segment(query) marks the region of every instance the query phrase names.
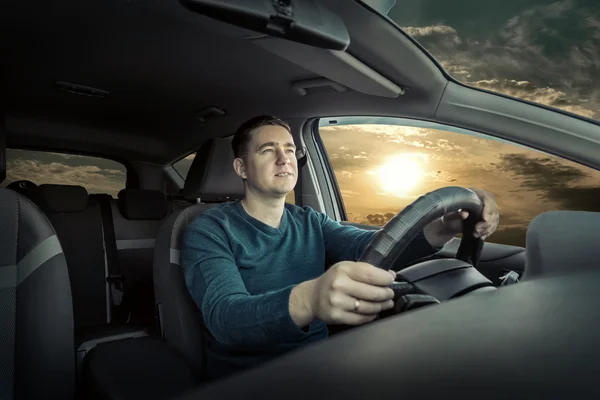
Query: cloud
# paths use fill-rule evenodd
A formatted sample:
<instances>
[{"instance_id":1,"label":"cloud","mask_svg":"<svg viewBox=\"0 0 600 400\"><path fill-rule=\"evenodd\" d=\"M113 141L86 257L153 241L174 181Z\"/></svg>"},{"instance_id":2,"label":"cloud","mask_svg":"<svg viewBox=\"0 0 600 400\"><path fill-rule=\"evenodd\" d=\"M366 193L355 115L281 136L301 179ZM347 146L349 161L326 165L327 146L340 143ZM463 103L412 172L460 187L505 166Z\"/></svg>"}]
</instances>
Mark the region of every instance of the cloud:
<instances>
[{"instance_id":1,"label":"cloud","mask_svg":"<svg viewBox=\"0 0 600 400\"><path fill-rule=\"evenodd\" d=\"M583 211L600 212L600 202L597 200L600 199L600 187L555 187L549 189L547 192L548 199L559 202L561 209Z\"/></svg>"},{"instance_id":2,"label":"cloud","mask_svg":"<svg viewBox=\"0 0 600 400\"><path fill-rule=\"evenodd\" d=\"M589 101L586 99L576 98L563 91L558 90L548 87L540 88L528 81L504 80L493 79L489 80L483 80L472 82L473 86L501 93L529 101L539 103L560 109L590 118L594 118L600 110L594 110L587 108Z\"/></svg>"},{"instance_id":3,"label":"cloud","mask_svg":"<svg viewBox=\"0 0 600 400\"><path fill-rule=\"evenodd\" d=\"M566 165L558 160L547 157L533 157L522 154L504 154L500 156L501 162L497 164L497 168L504 171L508 171L522 178L522 186L535 190L548 190L549 188L562 187L566 184L575 182L585 177L589 176L581 170L570 165Z\"/></svg>"},{"instance_id":4,"label":"cloud","mask_svg":"<svg viewBox=\"0 0 600 400\"><path fill-rule=\"evenodd\" d=\"M488 29L484 25L472 30L472 24L461 27L436 22L428 26L408 26L404 28L407 33L411 34L429 51L436 57L448 72L464 83L554 107L591 118L600 119L600 27L600 9L588 3L563 0L551 4L535 6L509 18L497 29Z\"/></svg>"},{"instance_id":5,"label":"cloud","mask_svg":"<svg viewBox=\"0 0 600 400\"><path fill-rule=\"evenodd\" d=\"M447 35L449 34L454 35L458 34L455 29L449 26L439 24L441 25L436 25L424 27L406 27L402 28L411 36L416 37L429 36L433 34L438 34Z\"/></svg>"},{"instance_id":6,"label":"cloud","mask_svg":"<svg viewBox=\"0 0 600 400\"><path fill-rule=\"evenodd\" d=\"M343 197L352 197L359 196L360 194L360 193L355 191L349 190L345 189L347 190L342 190L340 191Z\"/></svg>"},{"instance_id":7,"label":"cloud","mask_svg":"<svg viewBox=\"0 0 600 400\"><path fill-rule=\"evenodd\" d=\"M511 171L516 177L520 178L520 189L512 189L517 191L526 190L539 191L540 207L548 207L547 202L552 202L555 206L550 208L558 209L600 212L600 175L594 172L593 176L582 169L558 160L545 157L531 157L520 154L507 154L502 156L502 162L497 165L499 169L505 171Z\"/></svg>"},{"instance_id":8,"label":"cloud","mask_svg":"<svg viewBox=\"0 0 600 400\"><path fill-rule=\"evenodd\" d=\"M486 241L494 243L499 243L507 245L526 247L526 236L527 228L523 226L524 227L511 227L505 228L500 226Z\"/></svg>"},{"instance_id":9,"label":"cloud","mask_svg":"<svg viewBox=\"0 0 600 400\"><path fill-rule=\"evenodd\" d=\"M17 158L19 159L9 159L7 163L7 177L5 184L19 180L29 180L39 185L44 184L48 184L79 185L84 187L91 193L109 193L116 196L121 189L125 188L126 173L123 171L112 169L104 169L94 165L80 166L73 166L59 162L42 162L38 160Z\"/></svg>"}]
</instances>

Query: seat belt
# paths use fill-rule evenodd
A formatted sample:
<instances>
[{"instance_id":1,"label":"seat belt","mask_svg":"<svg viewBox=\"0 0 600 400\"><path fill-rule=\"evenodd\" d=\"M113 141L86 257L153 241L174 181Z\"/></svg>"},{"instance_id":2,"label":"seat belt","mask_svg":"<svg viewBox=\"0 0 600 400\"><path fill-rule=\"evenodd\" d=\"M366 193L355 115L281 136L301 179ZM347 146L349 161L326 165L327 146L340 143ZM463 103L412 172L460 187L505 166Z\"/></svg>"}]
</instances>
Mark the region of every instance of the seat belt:
<instances>
[{"instance_id":1,"label":"seat belt","mask_svg":"<svg viewBox=\"0 0 600 400\"><path fill-rule=\"evenodd\" d=\"M304 172L303 167L307 164L307 157L308 157L306 148L301 148L296 152L296 156L298 159L298 177L295 189L295 204L298 206L303 206L302 202L303 188L303 181L302 183ZM300 199L300 202L297 200Z\"/></svg>"},{"instance_id":2,"label":"seat belt","mask_svg":"<svg viewBox=\"0 0 600 400\"><path fill-rule=\"evenodd\" d=\"M106 281L113 286L117 293L113 292L113 303L119 305L121 302L124 290L124 277L120 271L113 220L111 208L111 196L107 194L97 194L89 196L98 200L100 205L103 231L107 261L108 273ZM120 298L115 299L115 295Z\"/></svg>"}]
</instances>

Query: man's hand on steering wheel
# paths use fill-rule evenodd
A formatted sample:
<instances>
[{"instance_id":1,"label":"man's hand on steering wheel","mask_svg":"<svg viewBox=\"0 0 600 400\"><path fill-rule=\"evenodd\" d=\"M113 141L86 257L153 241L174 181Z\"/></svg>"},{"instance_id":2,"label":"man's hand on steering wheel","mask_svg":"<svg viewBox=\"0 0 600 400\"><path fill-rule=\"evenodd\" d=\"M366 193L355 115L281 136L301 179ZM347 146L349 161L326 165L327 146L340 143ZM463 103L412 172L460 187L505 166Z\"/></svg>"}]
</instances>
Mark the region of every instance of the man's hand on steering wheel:
<instances>
[{"instance_id":1,"label":"man's hand on steering wheel","mask_svg":"<svg viewBox=\"0 0 600 400\"><path fill-rule=\"evenodd\" d=\"M395 294L390 287L396 276L396 272L384 270L363 262L343 261L332 266L319 278L304 282L296 286L292 291L290 297L290 315L299 327L304 327L317 319L329 324L360 325L374 320L380 312L391 309L394 305L393 299Z\"/></svg>"},{"instance_id":2,"label":"man's hand on steering wheel","mask_svg":"<svg viewBox=\"0 0 600 400\"><path fill-rule=\"evenodd\" d=\"M456 211L446 214L441 218L430 223L424 228L424 234L431 245L435 247L441 247L457 235L463 232L463 221L467 219L470 214L466 211ZM475 226L473 237L484 240L496 231L499 222L499 211L496 203L492 195L488 192L484 190L475 188L469 188L482 200L483 206L482 219Z\"/></svg>"}]
</instances>

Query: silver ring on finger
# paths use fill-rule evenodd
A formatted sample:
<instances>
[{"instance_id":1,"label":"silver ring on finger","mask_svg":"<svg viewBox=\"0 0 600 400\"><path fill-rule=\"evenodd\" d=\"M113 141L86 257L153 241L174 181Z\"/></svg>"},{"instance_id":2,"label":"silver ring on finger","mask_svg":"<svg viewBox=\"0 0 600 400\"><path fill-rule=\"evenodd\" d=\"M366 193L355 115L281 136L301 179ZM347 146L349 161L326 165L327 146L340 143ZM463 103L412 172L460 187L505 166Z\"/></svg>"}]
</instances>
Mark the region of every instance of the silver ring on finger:
<instances>
[{"instance_id":1,"label":"silver ring on finger","mask_svg":"<svg viewBox=\"0 0 600 400\"><path fill-rule=\"evenodd\" d=\"M355 313L356 311L357 313L360 306L360 300L357 299L355 302L354 309Z\"/></svg>"}]
</instances>

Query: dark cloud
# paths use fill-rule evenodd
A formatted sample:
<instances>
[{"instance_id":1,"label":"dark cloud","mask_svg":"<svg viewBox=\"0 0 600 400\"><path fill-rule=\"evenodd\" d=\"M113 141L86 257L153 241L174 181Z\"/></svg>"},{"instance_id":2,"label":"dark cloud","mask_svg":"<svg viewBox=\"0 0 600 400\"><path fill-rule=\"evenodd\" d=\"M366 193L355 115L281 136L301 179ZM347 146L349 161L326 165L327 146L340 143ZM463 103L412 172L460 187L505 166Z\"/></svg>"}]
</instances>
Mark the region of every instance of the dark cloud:
<instances>
[{"instance_id":1,"label":"dark cloud","mask_svg":"<svg viewBox=\"0 0 600 400\"><path fill-rule=\"evenodd\" d=\"M581 179L589 176L580 169L563 163L558 160L547 157L534 157L522 154L511 153L500 155L501 162L496 165L499 170L510 172L522 178L522 186L526 186L528 189L541 190L547 190L551 188L562 187L571 183L575 183Z\"/></svg>"},{"instance_id":2,"label":"dark cloud","mask_svg":"<svg viewBox=\"0 0 600 400\"><path fill-rule=\"evenodd\" d=\"M587 211L600 211L600 187L586 186L581 181L591 176L575 166L567 165L559 160L546 157L531 157L520 154L506 154L501 157L502 161L497 166L499 170L512 172L515 176L520 178L520 187L512 190L519 191L524 189L538 191L540 201L556 203L556 209L561 209Z\"/></svg>"},{"instance_id":3,"label":"dark cloud","mask_svg":"<svg viewBox=\"0 0 600 400\"><path fill-rule=\"evenodd\" d=\"M527 228L524 226L520 227L514 227L504 228L500 227L486 240L493 243L498 243L515 246L525 247L526 243L526 236Z\"/></svg>"},{"instance_id":4,"label":"dark cloud","mask_svg":"<svg viewBox=\"0 0 600 400\"><path fill-rule=\"evenodd\" d=\"M560 209L597 212L600 212L600 187L555 187L550 189L546 192L549 199L560 203Z\"/></svg>"},{"instance_id":5,"label":"dark cloud","mask_svg":"<svg viewBox=\"0 0 600 400\"><path fill-rule=\"evenodd\" d=\"M481 18L474 16L482 6L472 9L462 7L462 18L420 17L421 21L428 21L429 25L412 25L405 17L398 21L402 27L432 53L451 74L465 83L551 106L591 118L600 118L600 16L600 9L596 1L572 0L550 1L523 1L519 8L515 4L485 5L490 7L489 14L498 11L505 21L500 25L496 21L490 24L490 16ZM423 13L436 13L430 0L431 11L423 9ZM511 10L514 14L507 14L505 10ZM492 8L504 6L503 10Z\"/></svg>"}]
</instances>

